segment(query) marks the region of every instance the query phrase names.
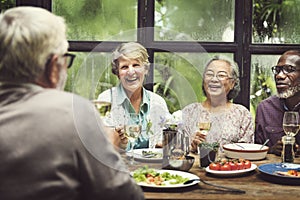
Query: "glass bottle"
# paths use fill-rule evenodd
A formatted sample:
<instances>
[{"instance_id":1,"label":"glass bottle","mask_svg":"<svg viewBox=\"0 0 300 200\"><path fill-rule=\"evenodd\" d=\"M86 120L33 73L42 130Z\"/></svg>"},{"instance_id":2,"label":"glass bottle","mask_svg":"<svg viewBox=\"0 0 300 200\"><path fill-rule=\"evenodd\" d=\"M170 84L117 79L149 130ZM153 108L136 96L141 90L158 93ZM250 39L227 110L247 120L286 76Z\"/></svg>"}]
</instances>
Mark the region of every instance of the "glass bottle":
<instances>
[{"instance_id":1,"label":"glass bottle","mask_svg":"<svg viewBox=\"0 0 300 200\"><path fill-rule=\"evenodd\" d=\"M293 147L295 142L295 138L291 136L283 136L282 139L283 144L282 157L282 162L291 163L295 162L294 161L294 155L295 157Z\"/></svg>"}]
</instances>

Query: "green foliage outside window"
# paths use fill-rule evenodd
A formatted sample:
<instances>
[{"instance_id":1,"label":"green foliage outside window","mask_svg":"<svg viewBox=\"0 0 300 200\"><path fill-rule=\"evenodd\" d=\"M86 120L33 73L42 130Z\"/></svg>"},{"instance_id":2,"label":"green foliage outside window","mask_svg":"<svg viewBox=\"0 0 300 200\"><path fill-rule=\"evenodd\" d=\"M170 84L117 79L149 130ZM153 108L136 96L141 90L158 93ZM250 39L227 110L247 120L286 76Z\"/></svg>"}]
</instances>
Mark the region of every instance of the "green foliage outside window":
<instances>
[{"instance_id":1,"label":"green foliage outside window","mask_svg":"<svg viewBox=\"0 0 300 200\"><path fill-rule=\"evenodd\" d=\"M16 4L15 0L1 0L0 3L0 12L2 12L8 9L9 8L15 7L16 5Z\"/></svg>"},{"instance_id":2,"label":"green foliage outside window","mask_svg":"<svg viewBox=\"0 0 300 200\"><path fill-rule=\"evenodd\" d=\"M224 40L223 34L227 29L232 31L234 27L233 23L234 13L234 0L189 1L183 0L155 0L155 28L161 31L155 32L155 40L176 40L189 41L194 40L209 41L234 41L232 36ZM68 25L68 40L136 41L137 15L137 0L112 1L108 0L52 0L53 12L64 17ZM203 101L204 97L201 88L203 63L197 61L197 56L193 56L196 62L191 62L180 54L164 53L155 53L154 64L154 91L163 96L167 102L171 112L176 111L192 101ZM253 42L294 43L300 43L300 27L298 23L300 19L300 0L253 0ZM76 52L77 56L73 66L69 71L66 90L74 92L91 99L97 97L100 92L117 84L118 80L110 71L110 52L103 56L99 53L99 58L91 59L88 53ZM259 61L252 61L252 68L250 106L253 113L255 112L258 102L277 92L269 69L277 60L272 59L267 66L263 66ZM16 6L15 0L1 0L0 11ZM193 98L183 99L187 91L194 91ZM175 30L178 34L163 30L163 28ZM99 76L91 75L96 70ZM190 89L182 89L188 85ZM185 10L189 10L189 15L186 14Z\"/></svg>"}]
</instances>

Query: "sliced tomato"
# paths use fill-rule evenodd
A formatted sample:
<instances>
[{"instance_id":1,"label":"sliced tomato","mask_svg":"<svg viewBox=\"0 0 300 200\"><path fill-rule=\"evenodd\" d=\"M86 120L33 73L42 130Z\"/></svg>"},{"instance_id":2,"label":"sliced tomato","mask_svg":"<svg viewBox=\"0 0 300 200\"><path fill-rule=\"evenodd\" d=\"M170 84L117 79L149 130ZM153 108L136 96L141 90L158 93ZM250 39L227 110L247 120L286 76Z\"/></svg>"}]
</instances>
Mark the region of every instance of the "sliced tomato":
<instances>
[{"instance_id":1,"label":"sliced tomato","mask_svg":"<svg viewBox=\"0 0 300 200\"><path fill-rule=\"evenodd\" d=\"M237 164L238 171L239 170L245 169L245 165L244 162L239 162L235 163Z\"/></svg>"},{"instance_id":2,"label":"sliced tomato","mask_svg":"<svg viewBox=\"0 0 300 200\"><path fill-rule=\"evenodd\" d=\"M222 165L221 166L220 170L223 171L230 171L231 169L230 165L227 163L226 163Z\"/></svg>"},{"instance_id":3,"label":"sliced tomato","mask_svg":"<svg viewBox=\"0 0 300 200\"><path fill-rule=\"evenodd\" d=\"M209 169L214 170L220 170L220 164L218 163L213 163L215 162L209 164Z\"/></svg>"},{"instance_id":4,"label":"sliced tomato","mask_svg":"<svg viewBox=\"0 0 300 200\"><path fill-rule=\"evenodd\" d=\"M244 168L247 169L251 168L251 162L249 160L245 160L244 163Z\"/></svg>"},{"instance_id":5,"label":"sliced tomato","mask_svg":"<svg viewBox=\"0 0 300 200\"><path fill-rule=\"evenodd\" d=\"M238 170L238 166L237 166L236 162L231 161L227 164L229 164L231 168L231 170Z\"/></svg>"}]
</instances>

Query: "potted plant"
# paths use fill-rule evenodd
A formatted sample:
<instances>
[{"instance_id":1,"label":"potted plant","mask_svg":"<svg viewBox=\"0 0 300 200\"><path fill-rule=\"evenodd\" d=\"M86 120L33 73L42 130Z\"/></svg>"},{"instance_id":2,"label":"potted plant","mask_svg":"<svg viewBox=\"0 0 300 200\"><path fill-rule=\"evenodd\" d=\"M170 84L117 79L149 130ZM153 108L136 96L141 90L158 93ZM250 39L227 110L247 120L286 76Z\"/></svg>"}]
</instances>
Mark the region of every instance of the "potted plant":
<instances>
[{"instance_id":1,"label":"potted plant","mask_svg":"<svg viewBox=\"0 0 300 200\"><path fill-rule=\"evenodd\" d=\"M210 163L215 161L218 151L220 144L216 142L211 143L205 142L203 142L199 144L199 147L200 167L207 167Z\"/></svg>"}]
</instances>

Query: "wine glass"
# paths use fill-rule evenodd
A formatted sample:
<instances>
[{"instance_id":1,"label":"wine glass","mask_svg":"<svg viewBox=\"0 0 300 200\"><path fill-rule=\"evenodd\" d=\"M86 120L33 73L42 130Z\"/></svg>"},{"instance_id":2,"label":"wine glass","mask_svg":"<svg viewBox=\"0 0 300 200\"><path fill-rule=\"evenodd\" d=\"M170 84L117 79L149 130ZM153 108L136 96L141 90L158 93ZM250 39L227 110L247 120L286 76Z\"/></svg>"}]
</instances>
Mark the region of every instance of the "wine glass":
<instances>
[{"instance_id":1,"label":"wine glass","mask_svg":"<svg viewBox=\"0 0 300 200\"><path fill-rule=\"evenodd\" d=\"M283 129L286 135L289 136L294 137L298 132L300 128L299 114L300 113L296 112L289 111L284 113L283 122Z\"/></svg>"},{"instance_id":2,"label":"wine glass","mask_svg":"<svg viewBox=\"0 0 300 200\"><path fill-rule=\"evenodd\" d=\"M135 163L134 162L134 147L135 143L139 136L140 136L142 127L140 119L138 114L134 113L129 113L126 118L126 122L124 128L125 135L128 139L130 143L130 149L131 157L130 155L131 164Z\"/></svg>"},{"instance_id":3,"label":"wine glass","mask_svg":"<svg viewBox=\"0 0 300 200\"><path fill-rule=\"evenodd\" d=\"M199 121L201 122L197 122L197 126L199 130L200 130L202 134L207 135L207 134L209 131L211 127L211 122L209 121Z\"/></svg>"},{"instance_id":4,"label":"wine glass","mask_svg":"<svg viewBox=\"0 0 300 200\"><path fill-rule=\"evenodd\" d=\"M201 133L201 135L203 135L204 138L208 133L210 129L211 125L211 122L209 120L205 120L203 119L199 121L196 124L197 128ZM197 150L199 154L200 152L200 148L198 145Z\"/></svg>"},{"instance_id":5,"label":"wine glass","mask_svg":"<svg viewBox=\"0 0 300 200\"><path fill-rule=\"evenodd\" d=\"M95 106L102 118L103 117L108 116L110 114L111 108L111 103L109 102L102 101L96 100L92 100L92 102Z\"/></svg>"}]
</instances>

